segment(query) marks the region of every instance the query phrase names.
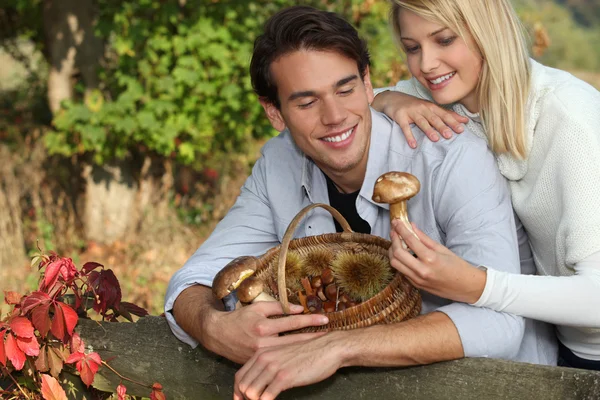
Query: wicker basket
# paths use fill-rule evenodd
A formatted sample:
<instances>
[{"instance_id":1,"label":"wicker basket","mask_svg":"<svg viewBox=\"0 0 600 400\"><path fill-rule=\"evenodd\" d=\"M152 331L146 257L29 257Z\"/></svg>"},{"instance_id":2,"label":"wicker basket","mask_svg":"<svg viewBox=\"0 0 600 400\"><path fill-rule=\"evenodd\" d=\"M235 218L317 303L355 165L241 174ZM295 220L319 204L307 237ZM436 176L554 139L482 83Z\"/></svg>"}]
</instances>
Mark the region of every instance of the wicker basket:
<instances>
[{"instance_id":1,"label":"wicker basket","mask_svg":"<svg viewBox=\"0 0 600 400\"><path fill-rule=\"evenodd\" d=\"M387 258L391 242L377 236L353 232L344 217L332 207L326 204L313 204L300 211L290 224L285 234L281 245L273 248L258 258L258 265L254 274L258 279L262 280L270 294L281 302L285 313L289 314L289 305L287 292L285 266L288 250L293 250L302 256L316 249L326 249L334 254L343 251L358 253L376 254ZM310 327L294 332L314 332L328 330L347 330L379 324L398 322L417 316L421 309L421 299L419 291L411 285L402 274L395 272L391 282L381 291L373 297L345 310L326 313L330 323L317 327ZM329 211L343 228L343 232L312 236L291 240L298 224L307 213L317 207L322 207ZM275 282L277 289L273 291Z\"/></svg>"}]
</instances>

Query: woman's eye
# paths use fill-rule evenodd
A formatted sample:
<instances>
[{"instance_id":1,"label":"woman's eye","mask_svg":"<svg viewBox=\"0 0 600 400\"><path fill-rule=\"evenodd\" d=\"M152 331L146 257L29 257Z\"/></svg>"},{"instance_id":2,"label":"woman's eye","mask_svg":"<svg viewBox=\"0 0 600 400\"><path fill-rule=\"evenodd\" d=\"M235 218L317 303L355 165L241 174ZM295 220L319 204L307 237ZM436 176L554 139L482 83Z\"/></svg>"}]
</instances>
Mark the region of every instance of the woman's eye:
<instances>
[{"instance_id":1,"label":"woman's eye","mask_svg":"<svg viewBox=\"0 0 600 400\"><path fill-rule=\"evenodd\" d=\"M408 47L408 45L405 49L406 53L412 54L417 52L419 48L419 46L412 46Z\"/></svg>"},{"instance_id":2,"label":"woman's eye","mask_svg":"<svg viewBox=\"0 0 600 400\"><path fill-rule=\"evenodd\" d=\"M443 38L439 40L439 43L443 46L448 46L452 44L456 38L456 36L452 36L454 37Z\"/></svg>"}]
</instances>

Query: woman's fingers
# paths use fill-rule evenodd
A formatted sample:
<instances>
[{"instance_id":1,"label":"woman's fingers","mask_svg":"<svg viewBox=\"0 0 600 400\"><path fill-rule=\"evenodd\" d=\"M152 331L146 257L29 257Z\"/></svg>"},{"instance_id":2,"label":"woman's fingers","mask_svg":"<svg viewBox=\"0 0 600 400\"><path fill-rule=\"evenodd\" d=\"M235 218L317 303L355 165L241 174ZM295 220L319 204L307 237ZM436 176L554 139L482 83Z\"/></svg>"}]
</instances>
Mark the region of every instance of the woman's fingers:
<instances>
[{"instance_id":1,"label":"woman's fingers","mask_svg":"<svg viewBox=\"0 0 600 400\"><path fill-rule=\"evenodd\" d=\"M408 122L404 122L404 123L399 124L404 135L409 145L413 149L417 147L416 142L412 133L412 129L410 125L412 123Z\"/></svg>"}]
</instances>

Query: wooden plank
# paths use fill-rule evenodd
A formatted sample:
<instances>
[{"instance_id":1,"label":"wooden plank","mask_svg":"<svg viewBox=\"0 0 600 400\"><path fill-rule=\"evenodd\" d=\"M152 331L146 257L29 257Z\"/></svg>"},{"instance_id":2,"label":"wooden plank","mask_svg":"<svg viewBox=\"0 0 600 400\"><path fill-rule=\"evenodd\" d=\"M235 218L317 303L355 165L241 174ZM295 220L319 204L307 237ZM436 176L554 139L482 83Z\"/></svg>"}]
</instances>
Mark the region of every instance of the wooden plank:
<instances>
[{"instance_id":1,"label":"wooden plank","mask_svg":"<svg viewBox=\"0 0 600 400\"><path fill-rule=\"evenodd\" d=\"M320 383L306 387L293 389L282 394L280 399L399 399L508 399L542 399L547 400L582 399L591 400L600 399L600 372L545 366L488 359L465 359L426 366L407 368L348 368L341 370L329 379ZM201 348L193 349L177 340L171 333L164 318L158 317L145 317L134 323L99 323L88 320L80 320L77 329L84 341L106 360L115 357L108 363L122 374L129 378L151 385L154 381L162 384L169 399L231 399L234 376L238 366ZM105 367L101 369L93 385L99 389L113 392L121 379ZM129 394L148 396L151 391L147 388L125 382Z\"/></svg>"}]
</instances>

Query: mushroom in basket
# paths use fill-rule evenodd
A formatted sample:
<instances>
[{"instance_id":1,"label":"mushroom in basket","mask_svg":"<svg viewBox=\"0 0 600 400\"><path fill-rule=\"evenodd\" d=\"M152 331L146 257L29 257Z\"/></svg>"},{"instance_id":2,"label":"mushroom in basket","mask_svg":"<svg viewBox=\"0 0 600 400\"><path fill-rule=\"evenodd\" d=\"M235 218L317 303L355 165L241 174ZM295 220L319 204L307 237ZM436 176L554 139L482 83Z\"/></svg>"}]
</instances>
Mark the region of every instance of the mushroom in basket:
<instances>
[{"instance_id":1,"label":"mushroom in basket","mask_svg":"<svg viewBox=\"0 0 600 400\"><path fill-rule=\"evenodd\" d=\"M255 273L257 266L257 258L250 256L242 256L233 260L224 267L215 277L213 281L212 288L213 293L219 300L223 301L226 311L231 311L235 309L237 304L238 299L243 302L272 301L277 300L263 292L262 282L251 276Z\"/></svg>"}]
</instances>

